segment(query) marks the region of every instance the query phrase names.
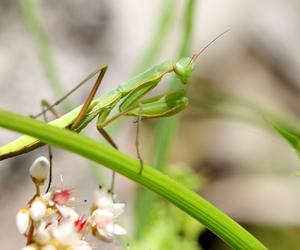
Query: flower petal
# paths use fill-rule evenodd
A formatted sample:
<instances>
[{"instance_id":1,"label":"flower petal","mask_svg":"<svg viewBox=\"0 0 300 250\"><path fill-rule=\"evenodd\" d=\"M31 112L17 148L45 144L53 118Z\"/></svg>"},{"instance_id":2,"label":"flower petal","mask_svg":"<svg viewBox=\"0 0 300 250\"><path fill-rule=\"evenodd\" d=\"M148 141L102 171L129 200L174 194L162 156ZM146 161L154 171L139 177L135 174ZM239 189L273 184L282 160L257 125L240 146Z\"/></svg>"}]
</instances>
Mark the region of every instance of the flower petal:
<instances>
[{"instance_id":1,"label":"flower petal","mask_svg":"<svg viewBox=\"0 0 300 250\"><path fill-rule=\"evenodd\" d=\"M112 206L113 204L112 194L110 192L109 194L107 190L102 190L97 189L94 193L94 203L97 208L107 208Z\"/></svg>"},{"instance_id":2,"label":"flower petal","mask_svg":"<svg viewBox=\"0 0 300 250\"><path fill-rule=\"evenodd\" d=\"M113 213L106 210L100 209L96 209L92 214L92 218L91 216L92 222L96 223L96 227L99 228L103 228L107 226L107 225L112 223L113 221Z\"/></svg>"},{"instance_id":3,"label":"flower petal","mask_svg":"<svg viewBox=\"0 0 300 250\"><path fill-rule=\"evenodd\" d=\"M126 234L126 230L124 228L117 224L110 224L104 229L106 230L110 233L117 235L122 235Z\"/></svg>"},{"instance_id":4,"label":"flower petal","mask_svg":"<svg viewBox=\"0 0 300 250\"><path fill-rule=\"evenodd\" d=\"M126 203L114 203L113 206L113 210L114 218L118 217L118 216L124 212L125 204Z\"/></svg>"},{"instance_id":5,"label":"flower petal","mask_svg":"<svg viewBox=\"0 0 300 250\"><path fill-rule=\"evenodd\" d=\"M99 234L95 235L100 239L106 242L111 242L115 239L114 238L113 234L110 233L105 230L101 229L102 228L97 228L97 233Z\"/></svg>"},{"instance_id":6,"label":"flower petal","mask_svg":"<svg viewBox=\"0 0 300 250\"><path fill-rule=\"evenodd\" d=\"M70 250L92 250L92 248L88 242L81 240L79 241L78 241L72 245Z\"/></svg>"},{"instance_id":7,"label":"flower petal","mask_svg":"<svg viewBox=\"0 0 300 250\"><path fill-rule=\"evenodd\" d=\"M65 222L64 222L56 228L53 229L53 236L62 243L67 245L72 244L73 244L77 241L80 240L80 234L77 233L74 226L74 222L70 220Z\"/></svg>"},{"instance_id":8,"label":"flower petal","mask_svg":"<svg viewBox=\"0 0 300 250\"><path fill-rule=\"evenodd\" d=\"M34 237L36 242L41 244L45 244L49 241L51 237L49 232L49 228L52 228L48 226L47 225L45 221L42 221L38 226L36 230L35 235Z\"/></svg>"},{"instance_id":9,"label":"flower petal","mask_svg":"<svg viewBox=\"0 0 300 250\"><path fill-rule=\"evenodd\" d=\"M69 207L65 206L56 205L56 207L59 211L63 217L74 221L78 219L79 215L77 214L75 210Z\"/></svg>"}]
</instances>

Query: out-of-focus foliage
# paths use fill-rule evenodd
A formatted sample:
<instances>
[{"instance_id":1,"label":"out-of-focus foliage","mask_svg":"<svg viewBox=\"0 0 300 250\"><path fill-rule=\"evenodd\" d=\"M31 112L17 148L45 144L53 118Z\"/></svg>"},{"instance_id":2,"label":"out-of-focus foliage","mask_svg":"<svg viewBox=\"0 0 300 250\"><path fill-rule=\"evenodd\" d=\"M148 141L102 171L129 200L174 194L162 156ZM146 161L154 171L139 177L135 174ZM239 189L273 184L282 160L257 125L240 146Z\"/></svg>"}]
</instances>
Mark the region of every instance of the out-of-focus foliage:
<instances>
[{"instance_id":1,"label":"out-of-focus foliage","mask_svg":"<svg viewBox=\"0 0 300 250\"><path fill-rule=\"evenodd\" d=\"M148 221L149 223L143 227L143 231L140 234L140 238L135 242L130 243L130 250L147 249L151 246L151 249L165 249L180 250L182 249L197 250L201 249L197 241L199 235L204 228L204 227L191 217L171 204L160 198L157 198L149 216ZM190 168L184 164L178 164L169 167L167 170L167 174L190 189L197 191L204 185L204 179Z\"/></svg>"}]
</instances>

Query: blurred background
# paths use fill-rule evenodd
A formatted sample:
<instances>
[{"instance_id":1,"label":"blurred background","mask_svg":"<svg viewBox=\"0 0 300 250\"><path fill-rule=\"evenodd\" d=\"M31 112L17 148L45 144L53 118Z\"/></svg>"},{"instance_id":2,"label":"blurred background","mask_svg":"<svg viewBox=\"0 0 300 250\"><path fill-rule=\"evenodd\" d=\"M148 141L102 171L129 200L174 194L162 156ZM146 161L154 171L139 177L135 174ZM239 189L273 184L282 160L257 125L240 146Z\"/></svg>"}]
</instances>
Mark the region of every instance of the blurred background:
<instances>
[{"instance_id":1,"label":"blurred background","mask_svg":"<svg viewBox=\"0 0 300 250\"><path fill-rule=\"evenodd\" d=\"M186 11L187 1L125 1L39 0L22 0L18 1L0 0L0 107L26 115L39 113L41 98L53 102L69 90L102 64L108 64L109 68L98 95L112 89L136 74L167 59L176 59L183 54L189 56L200 51L204 45L229 28L229 32L208 48L199 58L187 88L191 105L175 119L169 119L165 124L172 124L171 137L164 156L159 156L163 144L159 132L164 124L159 120L144 121L142 125L141 150L145 160L186 184L243 225L270 249L297 249L299 244L300 202L299 198L300 180L296 174L300 167L298 156L285 141L258 119L260 110L269 110L296 122L300 115L299 101L300 91L300 56L297 50L300 40L300 2L295 0L284 1L276 0L250 1L224 0L190 1L191 10ZM228 249L220 240L183 214L125 178L118 176L116 186L119 201L125 201L128 205L122 224L130 231L128 237L105 248L116 247L122 249L122 244L129 244L131 249L176 249L171 243L177 241L183 243L178 249ZM45 147L33 152L0 162L1 245L6 249L20 249L24 244L24 239L17 231L15 225L15 213L32 196L33 188L27 171L36 157L47 152ZM65 185L75 189L75 195L79 200L90 199L96 184L109 185L110 172L73 154L54 148L54 185L60 185L59 176L63 176ZM135 125L132 118L122 118L117 125L112 126L111 132L121 150L135 156ZM62 113L82 103L88 94L92 85L92 81L67 100L57 109ZM0 129L1 146L19 135ZM95 124L91 124L84 133L96 139L101 140L95 129ZM168 88L169 83L175 80L171 77L166 77L156 93ZM190 33L186 25L189 17L193 20ZM170 220L170 214L162 211L170 211L179 221Z\"/></svg>"}]
</instances>

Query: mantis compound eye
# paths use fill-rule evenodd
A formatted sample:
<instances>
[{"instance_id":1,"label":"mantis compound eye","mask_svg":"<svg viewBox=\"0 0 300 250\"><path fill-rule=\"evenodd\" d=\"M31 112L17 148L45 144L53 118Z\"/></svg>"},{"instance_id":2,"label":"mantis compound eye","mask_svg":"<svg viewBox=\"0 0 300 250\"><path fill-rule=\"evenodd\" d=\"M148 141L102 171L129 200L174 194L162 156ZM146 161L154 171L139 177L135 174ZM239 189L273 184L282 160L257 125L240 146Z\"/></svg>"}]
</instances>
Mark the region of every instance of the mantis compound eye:
<instances>
[{"instance_id":1,"label":"mantis compound eye","mask_svg":"<svg viewBox=\"0 0 300 250\"><path fill-rule=\"evenodd\" d=\"M188 57L183 57L185 58L181 58L178 62L175 63L173 67L175 72L182 82L184 84L186 84L188 79L189 79L194 69L195 65L195 64L192 58Z\"/></svg>"}]
</instances>

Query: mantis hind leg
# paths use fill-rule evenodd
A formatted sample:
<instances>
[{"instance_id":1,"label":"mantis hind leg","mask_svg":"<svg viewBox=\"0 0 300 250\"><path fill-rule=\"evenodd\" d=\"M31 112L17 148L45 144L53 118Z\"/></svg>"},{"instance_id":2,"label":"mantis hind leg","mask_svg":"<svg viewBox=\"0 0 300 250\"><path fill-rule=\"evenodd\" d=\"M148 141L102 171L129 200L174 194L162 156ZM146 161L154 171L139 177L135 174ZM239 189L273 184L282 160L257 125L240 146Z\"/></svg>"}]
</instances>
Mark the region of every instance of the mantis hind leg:
<instances>
[{"instance_id":1,"label":"mantis hind leg","mask_svg":"<svg viewBox=\"0 0 300 250\"><path fill-rule=\"evenodd\" d=\"M139 136L141 128L141 123L143 116L143 108L140 102L139 104L122 111L108 119L103 121L99 126L97 123L97 128L100 133L106 138L106 134L105 137L99 130L100 126L102 128L102 129L114 121L118 118L122 116L125 116L133 110L136 109L138 109L138 114L133 115L137 117L136 124L137 122L136 133L136 137L135 144L136 148L137 156L140 162L140 169L139 174L142 174L144 163L143 159L142 159L139 147ZM113 143L110 143L111 145L117 149L119 148L115 146L113 146ZM108 141L111 140L111 136L110 138L106 140ZM104 132L108 135L106 131Z\"/></svg>"},{"instance_id":2,"label":"mantis hind leg","mask_svg":"<svg viewBox=\"0 0 300 250\"><path fill-rule=\"evenodd\" d=\"M142 107L143 106L139 105L139 112L137 118L136 133L136 137L135 144L136 148L137 156L140 162L140 167L139 174L141 175L143 171L144 162L141 156L139 145L139 137L141 128L142 116Z\"/></svg>"},{"instance_id":3,"label":"mantis hind leg","mask_svg":"<svg viewBox=\"0 0 300 250\"><path fill-rule=\"evenodd\" d=\"M79 126L83 119L98 89L100 85L107 70L108 66L106 65L104 65L101 69L98 77L92 89L84 103L78 115L71 126L71 130L73 130L77 128Z\"/></svg>"},{"instance_id":4,"label":"mantis hind leg","mask_svg":"<svg viewBox=\"0 0 300 250\"><path fill-rule=\"evenodd\" d=\"M107 70L108 67L109 66L105 65L100 68L98 77L90 93L84 103L78 115L75 119L73 123L70 128L72 130L76 129L81 123L84 118L85 115L100 85ZM111 106L103 109L100 113L98 117L97 128L99 132L114 148L118 149L118 148L116 144L107 132L99 125L98 124L101 124L101 121L106 118L109 114L111 110ZM110 187L110 192L114 193L113 192L115 176L115 172L113 172L111 188Z\"/></svg>"},{"instance_id":5,"label":"mantis hind leg","mask_svg":"<svg viewBox=\"0 0 300 250\"><path fill-rule=\"evenodd\" d=\"M118 150L118 147L114 141L105 129L101 127L97 127L97 129L102 136L108 141L111 146ZM113 195L114 193L114 188L115 184L116 172L114 171L112 171L111 184L110 189L109 187L108 192L112 193Z\"/></svg>"},{"instance_id":6,"label":"mantis hind leg","mask_svg":"<svg viewBox=\"0 0 300 250\"><path fill-rule=\"evenodd\" d=\"M55 117L56 118L60 117L54 108L55 107L51 107L51 106L47 101L43 99L41 102L41 106L43 118L45 122L48 122L47 116L45 111L44 113L44 110L49 110ZM53 167L52 169L53 163L53 155L51 146L48 143L47 147L48 149L49 167L49 179L48 184L46 189L46 193L48 192L51 186L52 182L52 177Z\"/></svg>"},{"instance_id":7,"label":"mantis hind leg","mask_svg":"<svg viewBox=\"0 0 300 250\"><path fill-rule=\"evenodd\" d=\"M47 105L47 109L46 107L44 110L37 114L32 116L33 118L37 118L41 116L44 113L58 105L73 93L78 89L85 84L93 77L98 73L102 71L106 71L106 70L108 66L107 65L103 65L95 71L93 72L84 79L71 90L65 95L55 102L50 105Z\"/></svg>"},{"instance_id":8,"label":"mantis hind leg","mask_svg":"<svg viewBox=\"0 0 300 250\"><path fill-rule=\"evenodd\" d=\"M105 123L105 120L108 116L111 110L110 108L105 110L100 114L99 113L97 124L97 130L108 143L117 150L119 150L118 146L117 145L109 134L104 128L103 124ZM108 191L113 194L114 193L114 189L115 183L116 173L113 170L112 174L111 183L110 189L109 187Z\"/></svg>"}]
</instances>

